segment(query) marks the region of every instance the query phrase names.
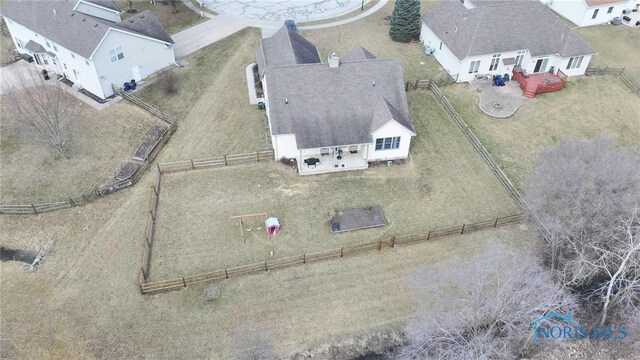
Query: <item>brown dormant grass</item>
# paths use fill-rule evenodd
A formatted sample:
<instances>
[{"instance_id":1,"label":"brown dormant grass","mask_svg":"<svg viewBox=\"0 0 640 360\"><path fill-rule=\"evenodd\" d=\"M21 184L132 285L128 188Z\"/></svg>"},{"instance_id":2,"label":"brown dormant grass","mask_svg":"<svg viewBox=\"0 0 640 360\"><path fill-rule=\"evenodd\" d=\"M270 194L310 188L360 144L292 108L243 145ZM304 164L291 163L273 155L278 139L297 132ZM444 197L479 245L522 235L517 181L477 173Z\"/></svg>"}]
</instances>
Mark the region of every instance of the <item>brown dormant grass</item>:
<instances>
[{"instance_id":1,"label":"brown dormant grass","mask_svg":"<svg viewBox=\"0 0 640 360\"><path fill-rule=\"evenodd\" d=\"M478 95L466 84L452 85L442 89L446 96L491 153L516 186L522 185L527 173L533 168L538 152L547 147L572 137L592 138L599 135L609 135L615 137L618 143L640 149L640 103L635 95L620 81L614 77L600 76L571 79L562 91L537 95L529 104L519 109L513 117L506 119L497 119L485 115L477 107Z\"/></svg>"},{"instance_id":2,"label":"brown dormant grass","mask_svg":"<svg viewBox=\"0 0 640 360\"><path fill-rule=\"evenodd\" d=\"M64 199L111 182L123 162L130 159L134 148L139 144L148 128L158 120L147 112L125 101L121 101L104 110L98 111L78 101L81 109L79 119L71 124L69 128L70 137L67 143L68 159L61 158L46 145L33 139L22 130L24 125L15 120L5 102L0 98L2 113L0 144L0 199L2 203L14 203L25 204Z\"/></svg>"}]
</instances>

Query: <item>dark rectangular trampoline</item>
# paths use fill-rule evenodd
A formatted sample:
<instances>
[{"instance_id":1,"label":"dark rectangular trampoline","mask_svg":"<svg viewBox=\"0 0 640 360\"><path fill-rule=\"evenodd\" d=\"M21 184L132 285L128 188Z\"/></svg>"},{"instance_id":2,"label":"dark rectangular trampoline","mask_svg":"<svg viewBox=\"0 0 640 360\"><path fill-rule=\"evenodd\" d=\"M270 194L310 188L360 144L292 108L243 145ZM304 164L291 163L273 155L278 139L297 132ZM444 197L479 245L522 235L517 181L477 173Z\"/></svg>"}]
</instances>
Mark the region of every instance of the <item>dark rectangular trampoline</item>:
<instances>
[{"instance_id":1,"label":"dark rectangular trampoline","mask_svg":"<svg viewBox=\"0 0 640 360\"><path fill-rule=\"evenodd\" d=\"M336 233L384 226L386 225L386 220L379 204L370 206L340 210L336 210L328 214L330 228L332 232Z\"/></svg>"}]
</instances>

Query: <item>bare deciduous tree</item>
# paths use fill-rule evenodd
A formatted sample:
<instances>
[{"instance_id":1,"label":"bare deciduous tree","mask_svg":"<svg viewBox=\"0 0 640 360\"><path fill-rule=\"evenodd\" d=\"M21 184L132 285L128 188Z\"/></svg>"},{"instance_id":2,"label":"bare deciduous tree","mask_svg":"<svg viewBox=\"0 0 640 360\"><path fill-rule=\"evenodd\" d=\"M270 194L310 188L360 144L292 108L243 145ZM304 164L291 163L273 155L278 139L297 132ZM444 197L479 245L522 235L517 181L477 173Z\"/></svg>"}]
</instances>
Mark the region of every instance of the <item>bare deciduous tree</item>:
<instances>
[{"instance_id":1,"label":"bare deciduous tree","mask_svg":"<svg viewBox=\"0 0 640 360\"><path fill-rule=\"evenodd\" d=\"M33 138L46 144L53 149L61 156L66 158L65 144L68 139L68 125L78 118L79 108L77 100L65 92L55 80L46 81L37 71L33 70L15 74L14 83L9 83L5 80L4 85L8 90L4 96L7 101L9 109L17 121L23 125L23 129ZM27 88L21 89L25 84Z\"/></svg>"},{"instance_id":2,"label":"bare deciduous tree","mask_svg":"<svg viewBox=\"0 0 640 360\"><path fill-rule=\"evenodd\" d=\"M640 155L628 149L614 147L610 139L600 138L594 141L580 140L570 140L542 152L537 165L526 184L526 198L532 210L539 217L552 235L543 255L562 284L587 297L593 309L585 309L605 322L612 306L628 304L626 300L630 294L619 287L636 281L628 278L638 269L629 265L638 257L633 238L624 240L632 228L625 231L620 227L620 221L628 217L640 200Z\"/></svg>"},{"instance_id":3,"label":"bare deciduous tree","mask_svg":"<svg viewBox=\"0 0 640 360\"><path fill-rule=\"evenodd\" d=\"M418 286L429 290L424 301L432 303L438 299L447 304L449 310L444 314L437 316L429 316L428 309L423 310L410 322L406 329L407 343L394 356L401 360L418 359L512 359L530 355L541 349L544 344L532 344L533 332L530 323L537 318L551 311L562 312L570 312L576 309L575 302L570 294L554 282L549 272L529 258L518 258L517 266L497 268L493 254L505 252L494 248L488 250L482 257L474 261L474 271L455 271L465 267L457 262L443 272L426 269L419 272L413 282ZM465 298L458 300L458 306L449 303L450 297L444 298L434 295L434 286L444 284L463 293Z\"/></svg>"},{"instance_id":4,"label":"bare deciduous tree","mask_svg":"<svg viewBox=\"0 0 640 360\"><path fill-rule=\"evenodd\" d=\"M604 274L604 279L596 285L594 289L590 291L589 298L600 307L600 326L605 324L611 308L615 308L618 312L626 315L639 310L640 302L640 215L637 207L630 218L623 221L616 233L614 233L606 247L596 244L589 246L596 255L594 260L585 259L597 272Z\"/></svg>"}]
</instances>

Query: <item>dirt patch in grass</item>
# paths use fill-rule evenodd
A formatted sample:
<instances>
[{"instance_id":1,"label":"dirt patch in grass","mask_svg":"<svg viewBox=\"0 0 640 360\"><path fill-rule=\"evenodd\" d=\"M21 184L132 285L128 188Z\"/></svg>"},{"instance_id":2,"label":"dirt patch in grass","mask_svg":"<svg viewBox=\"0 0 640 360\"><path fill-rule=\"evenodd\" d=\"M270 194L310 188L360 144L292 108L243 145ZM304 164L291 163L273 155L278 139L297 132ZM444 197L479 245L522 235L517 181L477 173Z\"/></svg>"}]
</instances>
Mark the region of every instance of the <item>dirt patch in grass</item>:
<instances>
[{"instance_id":1,"label":"dirt patch in grass","mask_svg":"<svg viewBox=\"0 0 640 360\"><path fill-rule=\"evenodd\" d=\"M162 25L166 32L173 34L207 20L209 18L202 17L197 13L190 9L180 1L175 1L175 9L170 3L170 1L164 1L160 0L156 1L156 5L154 5L148 0L133 0L133 8L137 10L137 13L129 13L126 11L130 8L128 0L116 0L116 4L120 7L123 12L121 16L123 20L149 9ZM174 9L178 11L173 14Z\"/></svg>"},{"instance_id":2,"label":"dirt patch in grass","mask_svg":"<svg viewBox=\"0 0 640 360\"><path fill-rule=\"evenodd\" d=\"M534 167L537 154L543 149L571 137L592 138L599 135L611 135L620 143L640 150L640 103L634 94L616 78L607 76L572 78L562 91L537 95L528 105L522 108L510 119L496 119L483 114L477 107L477 95L468 84L460 84L444 87L443 91L454 107L466 121L516 186L521 186L527 174Z\"/></svg>"},{"instance_id":3,"label":"dirt patch in grass","mask_svg":"<svg viewBox=\"0 0 640 360\"><path fill-rule=\"evenodd\" d=\"M638 54L640 50L640 30L625 26L599 25L575 29L579 35L582 37L599 53L592 58L591 65L596 65L616 67L623 67L638 81L640 81L640 64L638 61Z\"/></svg>"},{"instance_id":4,"label":"dirt patch in grass","mask_svg":"<svg viewBox=\"0 0 640 360\"><path fill-rule=\"evenodd\" d=\"M104 110L98 111L77 100L81 109L79 119L71 124L69 130L69 140L67 141L68 159L61 158L46 145L33 139L23 131L24 125L16 121L4 99L0 97L0 104L3 110L0 132L3 134L0 138L0 171L1 175L0 190L0 200L4 203L29 203L58 200L87 191L97 186L103 185L111 181L123 162L131 158L132 151L136 147L151 124L157 123L157 119L139 108L124 101L119 102Z\"/></svg>"},{"instance_id":5,"label":"dirt patch in grass","mask_svg":"<svg viewBox=\"0 0 640 360\"><path fill-rule=\"evenodd\" d=\"M413 92L408 94L413 123L418 134L412 143L411 161L403 165L371 168L366 170L302 177L276 162L185 173L164 174L151 268L152 279L156 280L205 272L219 268L269 260L273 250L275 259L371 241L384 237L426 232L432 229L448 227L516 213L517 209L467 141L448 118L432 96L426 92ZM335 209L365 206L378 203L382 208L388 223L385 227L335 234L331 233L326 214ZM272 240L267 240L262 219L246 222L246 243L242 242L237 221L231 220L230 216L263 212L279 218L283 231Z\"/></svg>"},{"instance_id":6,"label":"dirt patch in grass","mask_svg":"<svg viewBox=\"0 0 640 360\"><path fill-rule=\"evenodd\" d=\"M321 57L325 61L329 53L336 52L338 56L345 57L355 46L362 46L380 58L388 58L395 57L401 59L405 80L410 81L417 79L425 79L446 77L444 71L435 58L425 55L423 46L419 43L400 43L392 41L389 36L389 25L384 21L385 17L391 15L394 3L390 2L375 13L363 19L344 25L324 29L303 31L299 33L317 46ZM430 1L422 1L421 14L436 2Z\"/></svg>"},{"instance_id":7,"label":"dirt patch in grass","mask_svg":"<svg viewBox=\"0 0 640 360\"><path fill-rule=\"evenodd\" d=\"M37 216L0 216L0 226L3 230L0 244L24 248L21 244L50 235L57 240L55 249L47 258L47 262L35 272L25 272L20 263L3 262L1 323L4 338L15 343L13 356L20 358L46 357L51 358L233 358L226 339L228 332L238 320L249 319L263 325L269 336L274 339L277 353L282 356L314 347L334 339L344 339L374 331L401 327L416 305L405 280L419 265L438 266L442 260L454 257L469 259L481 253L488 239L494 238L512 248L528 251L536 242L532 234L519 225L454 237L414 246L400 247L379 253L304 266L218 283L219 296L213 301L203 296L205 286L193 286L181 291L141 297L136 284L143 244L150 176L146 175L138 185L85 206ZM433 294L434 302L450 295L438 292ZM468 270L461 266L454 271Z\"/></svg>"}]
</instances>

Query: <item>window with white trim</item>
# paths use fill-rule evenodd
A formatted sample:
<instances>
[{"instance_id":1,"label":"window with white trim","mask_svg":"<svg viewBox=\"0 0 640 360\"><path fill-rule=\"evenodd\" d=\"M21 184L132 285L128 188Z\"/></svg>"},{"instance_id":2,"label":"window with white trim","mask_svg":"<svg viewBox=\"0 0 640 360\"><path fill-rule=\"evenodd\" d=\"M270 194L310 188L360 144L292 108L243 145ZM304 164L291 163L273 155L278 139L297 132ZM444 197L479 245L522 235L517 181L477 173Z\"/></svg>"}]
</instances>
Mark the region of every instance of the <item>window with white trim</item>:
<instances>
[{"instance_id":1,"label":"window with white trim","mask_svg":"<svg viewBox=\"0 0 640 360\"><path fill-rule=\"evenodd\" d=\"M77 81L79 76L79 71L78 71L74 69L72 69L73 71L74 76Z\"/></svg>"},{"instance_id":2,"label":"window with white trim","mask_svg":"<svg viewBox=\"0 0 640 360\"><path fill-rule=\"evenodd\" d=\"M526 55L526 50L520 50L519 52L518 50L515 60L515 66L520 67L522 64L524 57L525 53Z\"/></svg>"},{"instance_id":3,"label":"window with white trim","mask_svg":"<svg viewBox=\"0 0 640 360\"><path fill-rule=\"evenodd\" d=\"M45 39L46 46L49 48L51 48L51 45L49 41Z\"/></svg>"},{"instance_id":4,"label":"window with white trim","mask_svg":"<svg viewBox=\"0 0 640 360\"><path fill-rule=\"evenodd\" d=\"M566 69L573 69L580 68L581 64L583 60L584 56L579 56L577 57L571 57L568 62Z\"/></svg>"},{"instance_id":5,"label":"window with white trim","mask_svg":"<svg viewBox=\"0 0 640 360\"><path fill-rule=\"evenodd\" d=\"M379 150L398 149L400 144L400 137L389 137L385 138L377 138L376 140L375 151Z\"/></svg>"},{"instance_id":6,"label":"window with white trim","mask_svg":"<svg viewBox=\"0 0 640 360\"><path fill-rule=\"evenodd\" d=\"M89 65L89 64L88 60L85 60L85 63L88 67Z\"/></svg>"},{"instance_id":7,"label":"window with white trim","mask_svg":"<svg viewBox=\"0 0 640 360\"><path fill-rule=\"evenodd\" d=\"M612 12L614 8L613 6L612 6L608 8L607 13L608 14L612 13Z\"/></svg>"},{"instance_id":8,"label":"window with white trim","mask_svg":"<svg viewBox=\"0 0 640 360\"><path fill-rule=\"evenodd\" d=\"M482 62L479 60L474 60L476 61L471 61L468 74L474 73L478 73L480 64Z\"/></svg>"},{"instance_id":9,"label":"window with white trim","mask_svg":"<svg viewBox=\"0 0 640 360\"><path fill-rule=\"evenodd\" d=\"M57 47L56 47L55 43L52 44L54 51L58 51Z\"/></svg>"},{"instance_id":10,"label":"window with white trim","mask_svg":"<svg viewBox=\"0 0 640 360\"><path fill-rule=\"evenodd\" d=\"M110 59L112 63L114 63L124 58L124 56L123 51L121 47L117 47L117 48L110 50L109 53Z\"/></svg>"},{"instance_id":11,"label":"window with white trim","mask_svg":"<svg viewBox=\"0 0 640 360\"><path fill-rule=\"evenodd\" d=\"M71 53L70 54L72 58L75 58L75 54Z\"/></svg>"},{"instance_id":12,"label":"window with white trim","mask_svg":"<svg viewBox=\"0 0 640 360\"><path fill-rule=\"evenodd\" d=\"M25 45L23 41L17 38L15 38L17 46L24 49L25 47Z\"/></svg>"},{"instance_id":13,"label":"window with white trim","mask_svg":"<svg viewBox=\"0 0 640 360\"><path fill-rule=\"evenodd\" d=\"M491 63L489 69L489 71L493 71L497 69L500 61L501 54L494 54L492 57Z\"/></svg>"},{"instance_id":14,"label":"window with white trim","mask_svg":"<svg viewBox=\"0 0 640 360\"><path fill-rule=\"evenodd\" d=\"M597 17L599 10L600 9L595 9L594 11L591 19L595 19Z\"/></svg>"}]
</instances>

